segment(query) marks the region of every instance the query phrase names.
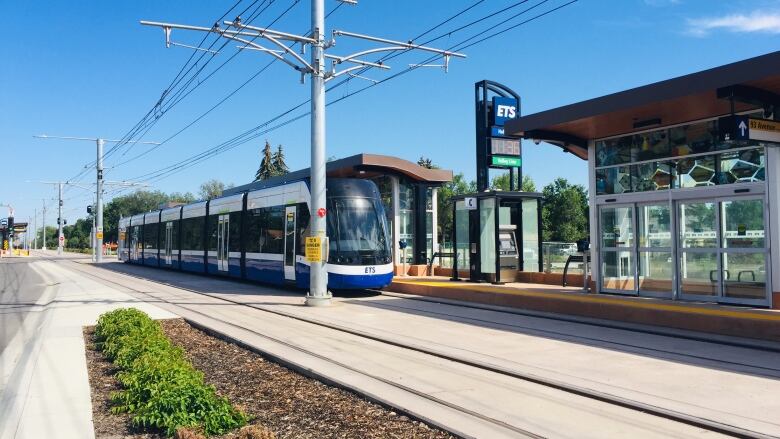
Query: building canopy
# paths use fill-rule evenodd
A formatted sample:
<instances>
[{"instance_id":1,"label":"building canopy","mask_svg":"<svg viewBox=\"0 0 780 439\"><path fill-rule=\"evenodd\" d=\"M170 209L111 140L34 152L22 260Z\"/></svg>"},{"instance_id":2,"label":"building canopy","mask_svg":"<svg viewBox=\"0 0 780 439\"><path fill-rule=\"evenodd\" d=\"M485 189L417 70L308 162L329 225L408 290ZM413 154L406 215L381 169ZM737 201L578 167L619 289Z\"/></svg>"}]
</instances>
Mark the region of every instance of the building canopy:
<instances>
[{"instance_id":1,"label":"building canopy","mask_svg":"<svg viewBox=\"0 0 780 439\"><path fill-rule=\"evenodd\" d=\"M774 106L780 107L780 51L706 70L525 116L507 122L505 129L507 134L543 141L557 145L583 159L587 160L587 146L589 140L621 135L641 130L727 115L733 111L740 112L765 108L771 111Z\"/></svg>"}]
</instances>

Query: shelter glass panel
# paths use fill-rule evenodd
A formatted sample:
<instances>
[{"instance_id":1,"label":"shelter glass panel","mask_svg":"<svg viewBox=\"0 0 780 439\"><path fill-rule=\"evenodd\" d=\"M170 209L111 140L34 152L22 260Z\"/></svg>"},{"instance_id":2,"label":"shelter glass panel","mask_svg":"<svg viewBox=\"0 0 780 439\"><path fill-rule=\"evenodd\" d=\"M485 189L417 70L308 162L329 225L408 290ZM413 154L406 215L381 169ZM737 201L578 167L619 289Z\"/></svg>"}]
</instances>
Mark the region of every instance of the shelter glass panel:
<instances>
[{"instance_id":1,"label":"shelter glass panel","mask_svg":"<svg viewBox=\"0 0 780 439\"><path fill-rule=\"evenodd\" d=\"M677 127L670 129L671 147L671 154L674 156L683 156L691 154L714 151L719 148L717 122L715 121L706 121Z\"/></svg>"},{"instance_id":2,"label":"shelter glass panel","mask_svg":"<svg viewBox=\"0 0 780 439\"><path fill-rule=\"evenodd\" d=\"M522 200L522 245L523 271L539 271L539 237L538 216L538 200Z\"/></svg>"},{"instance_id":3,"label":"shelter glass panel","mask_svg":"<svg viewBox=\"0 0 780 439\"><path fill-rule=\"evenodd\" d=\"M400 239L405 241L407 245L406 252L406 263L411 264L414 259L415 215L415 186L404 179L399 179L399 213Z\"/></svg>"},{"instance_id":4,"label":"shelter glass panel","mask_svg":"<svg viewBox=\"0 0 780 439\"><path fill-rule=\"evenodd\" d=\"M668 248L672 246L671 221L671 210L668 204L653 204L651 205L642 205L638 206L639 247Z\"/></svg>"},{"instance_id":5,"label":"shelter glass panel","mask_svg":"<svg viewBox=\"0 0 780 439\"><path fill-rule=\"evenodd\" d=\"M629 247L633 246L633 207L603 207L600 212L601 234L601 248Z\"/></svg>"},{"instance_id":6,"label":"shelter glass panel","mask_svg":"<svg viewBox=\"0 0 780 439\"><path fill-rule=\"evenodd\" d=\"M715 156L711 155L707 156L702 156L679 160L677 163L677 187L682 188L712 186L716 184L716 173Z\"/></svg>"},{"instance_id":7,"label":"shelter glass panel","mask_svg":"<svg viewBox=\"0 0 780 439\"><path fill-rule=\"evenodd\" d=\"M482 273L495 273L496 252L495 243L496 236L495 223L496 208L494 198L480 200L479 204L480 228L480 265Z\"/></svg>"},{"instance_id":8,"label":"shelter glass panel","mask_svg":"<svg viewBox=\"0 0 780 439\"><path fill-rule=\"evenodd\" d=\"M639 273L638 290L641 291L671 293L673 289L673 267L674 265L671 252L661 252L639 251L638 255Z\"/></svg>"},{"instance_id":9,"label":"shelter glass panel","mask_svg":"<svg viewBox=\"0 0 780 439\"><path fill-rule=\"evenodd\" d=\"M635 286L634 276L635 270L634 263L633 252L629 251L601 251L601 263L602 287L606 289L614 290L635 291Z\"/></svg>"},{"instance_id":10,"label":"shelter glass panel","mask_svg":"<svg viewBox=\"0 0 780 439\"><path fill-rule=\"evenodd\" d=\"M618 194L632 192L631 177L631 166L620 166L596 170L596 187L598 195L611 194Z\"/></svg>"},{"instance_id":11,"label":"shelter glass panel","mask_svg":"<svg viewBox=\"0 0 780 439\"><path fill-rule=\"evenodd\" d=\"M765 181L765 176L766 158L763 148L755 149L727 152L720 155L720 163L719 184L724 184L748 182L758 182Z\"/></svg>"},{"instance_id":12,"label":"shelter glass panel","mask_svg":"<svg viewBox=\"0 0 780 439\"><path fill-rule=\"evenodd\" d=\"M724 252L723 257L724 287L724 296L731 298L762 300L766 298L767 291L766 287L767 274L766 253L736 253Z\"/></svg>"},{"instance_id":13,"label":"shelter glass panel","mask_svg":"<svg viewBox=\"0 0 780 439\"><path fill-rule=\"evenodd\" d=\"M718 292L718 252L703 252L703 253L683 251L681 255L680 268L680 283L681 293L691 295L717 296Z\"/></svg>"},{"instance_id":14,"label":"shelter glass panel","mask_svg":"<svg viewBox=\"0 0 780 439\"><path fill-rule=\"evenodd\" d=\"M684 248L712 248L717 247L716 202L704 202L698 201L692 202L680 203L680 225L679 229L680 241L680 246Z\"/></svg>"},{"instance_id":15,"label":"shelter glass panel","mask_svg":"<svg viewBox=\"0 0 780 439\"><path fill-rule=\"evenodd\" d=\"M466 209L465 202L461 200L456 202L455 219L455 236L457 248L454 250L457 254L457 264L460 269L468 269L470 266L470 259L469 214L470 211Z\"/></svg>"}]
</instances>

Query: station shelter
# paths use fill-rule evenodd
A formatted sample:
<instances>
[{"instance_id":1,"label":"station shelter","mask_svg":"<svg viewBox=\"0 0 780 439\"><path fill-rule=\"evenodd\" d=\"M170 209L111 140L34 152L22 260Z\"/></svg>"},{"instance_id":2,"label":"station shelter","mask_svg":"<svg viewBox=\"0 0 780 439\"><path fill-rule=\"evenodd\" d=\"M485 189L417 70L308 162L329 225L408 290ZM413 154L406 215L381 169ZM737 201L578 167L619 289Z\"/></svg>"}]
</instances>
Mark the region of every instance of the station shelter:
<instances>
[{"instance_id":1,"label":"station shelter","mask_svg":"<svg viewBox=\"0 0 780 439\"><path fill-rule=\"evenodd\" d=\"M780 59L780 51L765 55L507 121L506 133L552 144L588 162L592 274L591 283L597 292L663 298L684 301L701 301L780 308L780 122Z\"/></svg>"},{"instance_id":2,"label":"station shelter","mask_svg":"<svg viewBox=\"0 0 780 439\"><path fill-rule=\"evenodd\" d=\"M397 273L405 264L409 270L415 265L422 266L428 263L439 247L437 196L439 187L452 180L454 174L450 170L430 169L400 158L383 155L364 153L326 162L326 176L332 178L352 178L369 179L375 182L378 186L392 234L394 264L397 268ZM269 184L275 184L302 179L309 176L310 170L306 168L266 180L255 182L225 190L224 195L228 195L251 191ZM405 252L398 249L400 240L406 244Z\"/></svg>"},{"instance_id":3,"label":"station shelter","mask_svg":"<svg viewBox=\"0 0 780 439\"><path fill-rule=\"evenodd\" d=\"M494 284L500 284L517 281L521 272L541 272L543 267L541 234L542 224L541 203L543 194L532 192L506 191L492 190L453 197L453 224L454 234L453 245L457 256L454 260L453 280L459 280L461 270L468 270L468 279L473 282L490 282Z\"/></svg>"}]
</instances>

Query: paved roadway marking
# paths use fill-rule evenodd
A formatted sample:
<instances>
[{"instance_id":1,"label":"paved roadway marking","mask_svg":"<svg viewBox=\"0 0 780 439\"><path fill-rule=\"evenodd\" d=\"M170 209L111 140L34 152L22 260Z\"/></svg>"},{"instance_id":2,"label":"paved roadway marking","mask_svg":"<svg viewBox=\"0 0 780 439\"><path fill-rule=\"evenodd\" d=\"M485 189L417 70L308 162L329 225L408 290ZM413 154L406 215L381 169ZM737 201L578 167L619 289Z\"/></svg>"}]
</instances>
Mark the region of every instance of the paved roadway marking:
<instances>
[{"instance_id":1,"label":"paved roadway marking","mask_svg":"<svg viewBox=\"0 0 780 439\"><path fill-rule=\"evenodd\" d=\"M35 305L45 290L47 285L44 280L31 266L35 259L21 258L1 258L0 263L0 317L0 354L6 348L17 333L25 326L24 322L32 313L36 312Z\"/></svg>"}]
</instances>

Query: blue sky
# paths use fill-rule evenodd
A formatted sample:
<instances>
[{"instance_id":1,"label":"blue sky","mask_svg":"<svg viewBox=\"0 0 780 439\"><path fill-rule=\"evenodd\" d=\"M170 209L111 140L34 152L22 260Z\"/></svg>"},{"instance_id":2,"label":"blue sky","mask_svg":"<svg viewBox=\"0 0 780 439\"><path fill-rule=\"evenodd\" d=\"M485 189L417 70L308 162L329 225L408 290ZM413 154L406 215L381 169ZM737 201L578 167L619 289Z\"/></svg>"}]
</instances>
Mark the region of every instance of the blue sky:
<instances>
[{"instance_id":1,"label":"blue sky","mask_svg":"<svg viewBox=\"0 0 780 439\"><path fill-rule=\"evenodd\" d=\"M328 108L327 156L343 157L360 152L389 154L415 161L422 154L440 166L474 177L473 83L486 78L504 83L523 96L523 115L775 51L780 41L780 0L580 0L574 4L466 50L467 60L453 60L447 75L440 69L420 69L351 97ZM34 134L120 138L152 107L192 52L189 48L165 48L163 31L137 24L142 19L209 26L236 1L185 2L136 1L132 2L15 2L0 0L4 18L0 82L0 151L5 160L0 202L15 205L18 220L25 219L56 193L52 187L25 180L59 180L73 177L96 156L93 143L33 139ZM298 73L277 62L213 112L145 157L112 168L149 147L125 148L107 160L106 180L128 180L181 160L262 123L308 98L309 85L300 85ZM359 6L341 6L328 20L327 27L405 40L413 37L468 6L479 2L473 9L427 36L434 36L518 2L514 0L393 1L359 0ZM213 178L238 185L252 180L259 162L259 151L265 139L284 146L291 170L309 165L309 120L304 118L153 184L156 190L196 192L201 182ZM163 140L180 130L268 63L269 55L244 51L158 120L143 140ZM532 176L539 187L560 176L586 185L586 163L549 145L524 142L524 173ZM252 23L266 26L291 5L296 5L272 27L299 34L309 26L309 1L277 0ZM447 48L473 35L495 29L496 23L542 0L532 0L482 24L444 37L431 45ZM70 222L83 215L93 195L79 188L66 192L65 216ZM389 62L394 73L427 57L420 53L403 55ZM370 83L356 79L330 93L329 100L337 99ZM235 53L234 44L229 44L205 69L199 80ZM172 41L197 45L203 34L174 30ZM341 38L330 53L343 54L367 47ZM515 23L567 2L563 0L551 0L509 23ZM48 224L53 224L55 203L49 201ZM81 177L82 184L94 182L93 170ZM372 71L365 76L381 80L387 73ZM326 10L331 10L338 2L326 0ZM239 9L249 6L253 0L242 0Z\"/></svg>"}]
</instances>

